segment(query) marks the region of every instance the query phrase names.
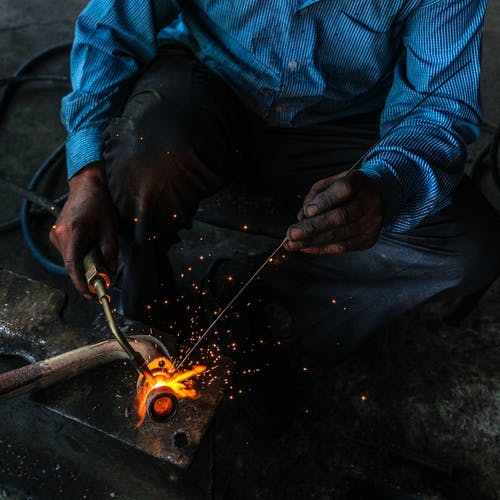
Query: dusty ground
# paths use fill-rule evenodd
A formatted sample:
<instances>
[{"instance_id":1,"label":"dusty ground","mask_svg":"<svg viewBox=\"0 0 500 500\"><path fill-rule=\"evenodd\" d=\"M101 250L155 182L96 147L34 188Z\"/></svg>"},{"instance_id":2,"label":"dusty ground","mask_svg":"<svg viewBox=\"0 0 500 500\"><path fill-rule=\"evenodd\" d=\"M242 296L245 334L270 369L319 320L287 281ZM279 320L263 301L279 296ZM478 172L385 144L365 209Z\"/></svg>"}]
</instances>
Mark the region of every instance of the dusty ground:
<instances>
[{"instance_id":1,"label":"dusty ground","mask_svg":"<svg viewBox=\"0 0 500 500\"><path fill-rule=\"evenodd\" d=\"M442 304L422 307L376 337L360 354L335 370L322 368L299 352L294 352L296 392L301 395L298 415L291 429L279 438L267 438L253 431L232 400L224 401L213 429L192 470L180 477L159 464L116 443L110 443L25 400L0 407L0 448L0 498L165 498L194 499L193 483L205 498L266 499L336 499L388 497L388 490L398 488L425 499L496 499L500 497L500 349L498 345L500 284L498 280L473 313L458 326L447 326L442 319L450 306ZM65 136L58 118L59 98L66 92L63 85L41 84L24 86L0 120L0 174L26 185L35 168ZM0 15L0 76L10 75L26 58L48 46L71 39L72 22L85 2L78 0L3 0ZM77 325L93 319L97 310L77 298L66 280L43 271L25 248L20 230L0 235L0 266L26 275L65 291L69 297L63 320ZM500 0L489 1L484 43L483 95L486 121L498 123L500 110L497 87L500 74L497 52L500 36ZM186 237L186 248L202 234L215 257L266 247L266 243L244 235L237 236L198 225ZM0 221L17 215L20 200L3 192ZM61 57L43 67L43 72L66 72L67 58ZM480 141L471 150L472 158L490 138L491 129L485 125ZM484 185L495 205L499 199L487 177ZM453 474L442 470L453 464ZM2 360L4 368L14 361Z\"/></svg>"}]
</instances>

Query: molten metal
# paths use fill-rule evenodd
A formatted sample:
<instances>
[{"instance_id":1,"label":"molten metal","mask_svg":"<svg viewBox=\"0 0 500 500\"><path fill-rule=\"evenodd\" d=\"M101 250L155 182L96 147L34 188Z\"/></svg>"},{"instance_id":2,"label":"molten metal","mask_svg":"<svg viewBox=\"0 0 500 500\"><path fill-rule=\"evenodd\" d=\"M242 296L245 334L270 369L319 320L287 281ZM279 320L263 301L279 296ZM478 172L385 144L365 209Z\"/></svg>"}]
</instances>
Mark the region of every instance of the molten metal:
<instances>
[{"instance_id":1,"label":"molten metal","mask_svg":"<svg viewBox=\"0 0 500 500\"><path fill-rule=\"evenodd\" d=\"M134 407L139 417L136 428L141 426L147 414L154 420L160 422L165 422L170 419L176 414L178 406L178 399L187 398L197 398L198 394L194 386L194 382L192 378L202 373L206 370L206 366L200 365L195 365L189 370L177 371L172 363L168 358L162 357L153 360L148 365L156 381L154 386L148 383L143 376L140 376L137 383L137 394Z\"/></svg>"},{"instance_id":2,"label":"molten metal","mask_svg":"<svg viewBox=\"0 0 500 500\"><path fill-rule=\"evenodd\" d=\"M163 386L158 386L150 391L147 397L146 401L147 415L153 420L159 422L165 422L174 417L177 412L178 406L178 400L169 387Z\"/></svg>"}]
</instances>

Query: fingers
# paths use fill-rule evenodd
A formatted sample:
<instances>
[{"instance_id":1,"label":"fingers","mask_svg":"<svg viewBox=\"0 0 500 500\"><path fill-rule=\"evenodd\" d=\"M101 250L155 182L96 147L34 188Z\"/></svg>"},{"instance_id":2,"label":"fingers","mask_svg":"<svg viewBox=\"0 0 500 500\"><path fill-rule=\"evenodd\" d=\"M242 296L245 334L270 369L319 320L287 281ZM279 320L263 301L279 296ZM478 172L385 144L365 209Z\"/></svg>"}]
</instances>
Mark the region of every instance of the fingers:
<instances>
[{"instance_id":1,"label":"fingers","mask_svg":"<svg viewBox=\"0 0 500 500\"><path fill-rule=\"evenodd\" d=\"M304 253L317 255L332 254L341 254L349 251L358 250L366 250L375 244L376 240L373 240L365 235L359 235L344 241L308 247L301 250Z\"/></svg>"},{"instance_id":2,"label":"fingers","mask_svg":"<svg viewBox=\"0 0 500 500\"><path fill-rule=\"evenodd\" d=\"M299 250L306 253L320 254L329 253L335 254L353 250L362 250L370 247L377 241L383 222L383 205L381 195L375 183L367 176L361 172L354 172L345 176L341 175L322 180L315 184L304 201L303 209L298 215L299 222L290 227L287 234L288 239L285 248L291 251Z\"/></svg>"},{"instance_id":3,"label":"fingers","mask_svg":"<svg viewBox=\"0 0 500 500\"><path fill-rule=\"evenodd\" d=\"M307 206L319 193L323 191L335 180L332 176L328 178L322 179L314 183L310 190L304 199L303 206Z\"/></svg>"},{"instance_id":4,"label":"fingers","mask_svg":"<svg viewBox=\"0 0 500 500\"><path fill-rule=\"evenodd\" d=\"M72 230L70 226L62 221L54 226L50 234L50 239L52 243L59 251L63 259L64 265L73 284L78 292L88 299L92 299L92 294L89 292L85 277L83 266L83 258L88 248L88 241L77 231Z\"/></svg>"},{"instance_id":5,"label":"fingers","mask_svg":"<svg viewBox=\"0 0 500 500\"><path fill-rule=\"evenodd\" d=\"M115 228L110 228L110 229L101 234L99 245L100 250L105 261L106 266L111 275L115 274L117 269L118 253L118 243L117 232Z\"/></svg>"},{"instance_id":6,"label":"fingers","mask_svg":"<svg viewBox=\"0 0 500 500\"><path fill-rule=\"evenodd\" d=\"M88 299L92 299L92 295L89 291L83 266L83 259L88 250L87 244L84 246L81 241L77 241L67 247L64 257L64 265L74 285L78 292Z\"/></svg>"},{"instance_id":7,"label":"fingers","mask_svg":"<svg viewBox=\"0 0 500 500\"><path fill-rule=\"evenodd\" d=\"M376 234L372 234L370 223L370 219L367 217L353 223L338 227L335 227L313 235L309 240L290 241L290 251L302 250L314 247L319 247L330 244L342 243L361 236L366 237L368 245L368 240L375 242L376 240Z\"/></svg>"},{"instance_id":8,"label":"fingers","mask_svg":"<svg viewBox=\"0 0 500 500\"><path fill-rule=\"evenodd\" d=\"M338 207L318 216L309 218L305 218L289 228L288 233L288 237L289 241L286 247L290 250L296 250L307 246L315 242L319 236L324 234L329 235L335 239L344 239L344 232L348 230L349 225L359 220L363 215L363 207L359 200L353 200L349 203Z\"/></svg>"},{"instance_id":9,"label":"fingers","mask_svg":"<svg viewBox=\"0 0 500 500\"><path fill-rule=\"evenodd\" d=\"M340 178L345 174L342 173L337 175L322 179L314 183L307 195L305 197L303 202L303 206L297 215L297 218L299 221L306 217L304 210L306 206L308 206L317 195L326 189L336 180Z\"/></svg>"},{"instance_id":10,"label":"fingers","mask_svg":"<svg viewBox=\"0 0 500 500\"><path fill-rule=\"evenodd\" d=\"M97 245L105 259L106 265L111 273L115 273L118 250L116 213L105 187L93 181L86 183L82 180L77 184L73 183L70 189L70 194L50 234L50 239L61 255L67 272L77 291L88 299L92 299L92 294L89 290L85 276L83 263L84 257L88 251Z\"/></svg>"},{"instance_id":11,"label":"fingers","mask_svg":"<svg viewBox=\"0 0 500 500\"><path fill-rule=\"evenodd\" d=\"M335 181L327 188L314 196L311 200L304 204L303 210L306 217L313 217L342 204L345 203L353 197L356 193L356 185L352 182L352 178L343 178Z\"/></svg>"},{"instance_id":12,"label":"fingers","mask_svg":"<svg viewBox=\"0 0 500 500\"><path fill-rule=\"evenodd\" d=\"M50 233L51 241L61 254L64 264L66 270L77 291L87 299L91 299L93 296L89 290L85 275L83 264L84 257L91 249L94 245L98 246L104 258L107 269L111 275L115 274L117 266L118 250L118 241L116 229L112 226L100 229L100 236L97 242L92 244L88 234L84 234L79 230L71 230L68 226L63 223L59 225L57 223Z\"/></svg>"}]
</instances>

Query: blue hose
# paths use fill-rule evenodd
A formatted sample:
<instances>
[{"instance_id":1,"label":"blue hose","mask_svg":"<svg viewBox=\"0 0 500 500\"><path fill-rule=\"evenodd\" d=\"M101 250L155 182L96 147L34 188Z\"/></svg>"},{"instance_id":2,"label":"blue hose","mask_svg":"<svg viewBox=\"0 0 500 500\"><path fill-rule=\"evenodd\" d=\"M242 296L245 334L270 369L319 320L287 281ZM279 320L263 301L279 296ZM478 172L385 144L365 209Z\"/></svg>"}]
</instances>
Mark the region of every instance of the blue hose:
<instances>
[{"instance_id":1,"label":"blue hose","mask_svg":"<svg viewBox=\"0 0 500 500\"><path fill-rule=\"evenodd\" d=\"M22 82L22 77L26 75L35 65L48 58L56 54L63 52L67 52L71 47L71 43L66 43L51 47L39 53L20 66L15 73L12 81L4 82L5 86L2 96L0 98L0 114L4 111L10 99L18 84ZM20 216L20 220L23 236L29 249L40 264L46 269L60 275L67 275L65 268L53 262L44 256L34 241L30 232L29 227L30 204L27 200L23 200ZM65 144L62 144L42 163L29 182L28 189L35 190L41 179L45 173L61 156L65 154ZM57 77L58 81L62 78Z\"/></svg>"},{"instance_id":2,"label":"blue hose","mask_svg":"<svg viewBox=\"0 0 500 500\"><path fill-rule=\"evenodd\" d=\"M20 221L23 236L29 249L38 262L47 270L57 274L66 276L67 272L65 268L53 262L45 256L43 254L38 247L32 237L29 227L29 215L31 203L26 200L23 200L21 208ZM65 143L63 143L42 163L30 180L28 187L29 190L35 190L44 174L50 167L54 163L62 156L65 154Z\"/></svg>"}]
</instances>

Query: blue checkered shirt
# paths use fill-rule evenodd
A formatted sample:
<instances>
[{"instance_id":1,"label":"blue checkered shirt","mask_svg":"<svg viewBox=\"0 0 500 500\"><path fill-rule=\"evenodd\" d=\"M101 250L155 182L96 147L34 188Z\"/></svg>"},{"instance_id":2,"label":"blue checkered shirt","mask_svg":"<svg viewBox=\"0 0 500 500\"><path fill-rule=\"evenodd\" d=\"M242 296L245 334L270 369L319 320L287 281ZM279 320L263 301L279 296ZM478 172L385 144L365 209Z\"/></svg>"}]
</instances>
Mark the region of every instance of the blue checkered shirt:
<instances>
[{"instance_id":1,"label":"blue checkered shirt","mask_svg":"<svg viewBox=\"0 0 500 500\"><path fill-rule=\"evenodd\" d=\"M466 146L477 136L481 113L479 102L480 47L486 0L181 0L177 4L167 0L92 0L78 18L71 62L72 92L62 100L62 118L68 132L68 173L70 177L86 165L101 158L103 131L113 116L119 115L130 89L129 83L135 79L144 65L155 58L159 38L179 40L192 48L197 58L223 78L245 102L271 125L295 127L350 116L383 108L379 132L383 136L425 95L434 89L459 67L470 60L469 65L393 130L364 160L360 169L377 181L384 198L387 228L400 232L415 226L427 216L445 207L463 174Z\"/></svg>"}]
</instances>

